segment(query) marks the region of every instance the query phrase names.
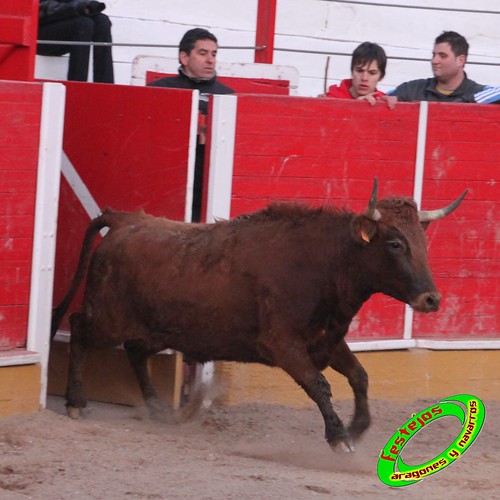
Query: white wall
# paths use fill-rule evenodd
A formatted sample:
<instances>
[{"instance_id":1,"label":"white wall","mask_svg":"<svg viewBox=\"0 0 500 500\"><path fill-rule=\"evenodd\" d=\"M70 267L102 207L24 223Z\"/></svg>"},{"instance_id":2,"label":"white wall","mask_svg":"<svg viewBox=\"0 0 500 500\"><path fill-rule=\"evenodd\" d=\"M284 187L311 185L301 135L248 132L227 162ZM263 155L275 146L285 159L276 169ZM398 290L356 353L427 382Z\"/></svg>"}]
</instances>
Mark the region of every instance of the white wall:
<instances>
[{"instance_id":1,"label":"white wall","mask_svg":"<svg viewBox=\"0 0 500 500\"><path fill-rule=\"evenodd\" d=\"M374 0L370 3L398 4L498 12L498 14L488 14L361 5L325 0L277 0L277 13L274 64L296 66L300 75L298 95L314 96L323 92L325 71L328 53L342 52L348 55L330 55L328 84L337 83L340 79L349 77L350 55L358 44L366 40L381 43L389 56L430 59L434 38L444 30L456 30L467 38L471 46L469 61L490 62L491 66L467 65L468 76L480 83L500 85L500 0L456 0L452 3L441 0ZM106 0L106 13L112 18L114 42L120 43L172 45L170 48L132 47L115 47L113 51L117 83L129 84L131 75L131 62L137 54L176 57L178 42L186 30L196 26L207 27L218 37L220 45L219 62L254 62L253 50L223 48L228 46L254 47L258 0L192 0L188 3L174 0ZM431 76L429 61L408 61L390 60L385 80L379 88L387 90L406 80ZM38 58L36 76L49 77L46 71L58 71L53 77L64 78L63 62L49 62L50 70L46 60L59 58ZM279 49L323 52L319 54L283 51Z\"/></svg>"},{"instance_id":2,"label":"white wall","mask_svg":"<svg viewBox=\"0 0 500 500\"><path fill-rule=\"evenodd\" d=\"M452 3L441 0L375 0L370 3L398 4L476 10L496 10L498 14L480 14L351 4L333 1L311 0L278 0L278 9L275 44L276 49L290 47L327 52L351 52L360 42L369 41L381 44L389 56L430 58L435 37L445 30L456 30L467 38L471 47L469 60L493 62L498 66L479 66L469 65L467 69L469 76L480 83L500 85L500 2L493 0L456 0ZM276 51L275 62L279 64L291 64L295 61L302 79L299 93L313 95L322 91L327 55L305 55ZM429 61L389 61L386 76L381 89L389 89L406 80L431 76ZM350 75L350 55L344 56L331 56L328 75L330 84Z\"/></svg>"}]
</instances>

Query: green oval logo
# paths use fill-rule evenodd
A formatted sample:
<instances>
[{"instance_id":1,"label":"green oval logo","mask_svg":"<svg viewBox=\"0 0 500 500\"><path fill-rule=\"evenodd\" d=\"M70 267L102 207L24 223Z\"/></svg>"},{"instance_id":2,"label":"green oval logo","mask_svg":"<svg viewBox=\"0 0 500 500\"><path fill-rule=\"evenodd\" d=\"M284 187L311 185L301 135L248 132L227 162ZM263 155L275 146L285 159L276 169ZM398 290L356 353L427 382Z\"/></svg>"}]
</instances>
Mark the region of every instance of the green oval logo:
<instances>
[{"instance_id":1,"label":"green oval logo","mask_svg":"<svg viewBox=\"0 0 500 500\"><path fill-rule=\"evenodd\" d=\"M407 486L415 483L445 468L459 458L471 445L477 437L484 423L486 413L484 404L477 397L467 394L459 394L441 400L436 404L414 415L399 428L389 440L380 453L377 468L377 472L381 481L389 486L398 487ZM445 416L453 416L459 419L462 428L456 439L441 453L427 462L414 466L410 466L403 462L400 456L403 449L408 443L412 437L425 428L429 423Z\"/></svg>"}]
</instances>

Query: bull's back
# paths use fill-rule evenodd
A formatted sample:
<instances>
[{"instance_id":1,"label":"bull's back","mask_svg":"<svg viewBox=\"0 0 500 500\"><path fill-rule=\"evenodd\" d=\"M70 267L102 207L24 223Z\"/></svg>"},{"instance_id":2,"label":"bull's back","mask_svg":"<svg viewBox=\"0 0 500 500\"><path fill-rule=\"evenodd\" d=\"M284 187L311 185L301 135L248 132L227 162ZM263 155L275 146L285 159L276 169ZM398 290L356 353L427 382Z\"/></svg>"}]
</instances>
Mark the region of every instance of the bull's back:
<instances>
[{"instance_id":1,"label":"bull's back","mask_svg":"<svg viewBox=\"0 0 500 500\"><path fill-rule=\"evenodd\" d=\"M146 338L159 334L165 342L165 346L179 350L199 359L202 352L209 359L236 359L238 351L245 352L246 360L252 361L257 329L257 306L251 278L243 272L237 272L225 259L217 257L215 247L207 248L207 243L197 226L153 220L151 224L132 224L110 231L94 254L89 271L84 304L84 312L91 323L94 340L106 338L117 343L134 338Z\"/></svg>"},{"instance_id":2,"label":"bull's back","mask_svg":"<svg viewBox=\"0 0 500 500\"><path fill-rule=\"evenodd\" d=\"M131 218L131 223L113 227L94 254L89 273L85 299L85 313L92 326L94 341L112 336L113 341L135 338L160 338L164 340L163 348L170 347L191 355L195 359L228 359L244 361L261 361L256 346L263 314L268 306L279 312L283 320L293 325L304 324L317 308L325 273L323 244L310 245L311 237L306 230L289 229L278 222L261 221L257 224L240 221L235 224L224 222L211 225L192 225L145 216L138 219Z\"/></svg>"}]
</instances>

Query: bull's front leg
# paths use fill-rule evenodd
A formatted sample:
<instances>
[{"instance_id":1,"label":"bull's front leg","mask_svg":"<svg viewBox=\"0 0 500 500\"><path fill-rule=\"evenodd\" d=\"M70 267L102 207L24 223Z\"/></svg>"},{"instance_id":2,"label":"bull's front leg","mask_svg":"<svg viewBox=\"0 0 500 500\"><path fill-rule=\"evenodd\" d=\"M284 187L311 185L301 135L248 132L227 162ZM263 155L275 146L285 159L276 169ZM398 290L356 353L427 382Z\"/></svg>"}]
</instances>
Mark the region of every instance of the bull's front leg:
<instances>
[{"instance_id":1,"label":"bull's front leg","mask_svg":"<svg viewBox=\"0 0 500 500\"><path fill-rule=\"evenodd\" d=\"M325 437L330 447L335 451L339 444L344 451L354 452L354 445L352 439L349 433L345 428L343 422L333 409L331 401L332 395L330 385L324 376L318 371L315 379L307 383L300 382L296 379L301 386L312 400L316 402L325 422Z\"/></svg>"},{"instance_id":2,"label":"bull's front leg","mask_svg":"<svg viewBox=\"0 0 500 500\"><path fill-rule=\"evenodd\" d=\"M370 418L367 393L368 385L368 375L358 360L347 345L343 338L333 351L330 365L333 369L346 377L353 391L355 400L355 410L353 419L348 428L351 436L356 440L366 431L370 424Z\"/></svg>"},{"instance_id":3,"label":"bull's front leg","mask_svg":"<svg viewBox=\"0 0 500 500\"><path fill-rule=\"evenodd\" d=\"M269 359L276 366L286 371L317 405L323 417L325 426L325 437L330 447L334 450L339 446L346 451L354 451L353 443L351 438L338 415L334 411L331 400L332 395L330 385L326 379L316 367L310 357L305 344L298 334L292 338L288 335L280 335L275 333L261 343L261 351L265 358Z\"/></svg>"}]
</instances>

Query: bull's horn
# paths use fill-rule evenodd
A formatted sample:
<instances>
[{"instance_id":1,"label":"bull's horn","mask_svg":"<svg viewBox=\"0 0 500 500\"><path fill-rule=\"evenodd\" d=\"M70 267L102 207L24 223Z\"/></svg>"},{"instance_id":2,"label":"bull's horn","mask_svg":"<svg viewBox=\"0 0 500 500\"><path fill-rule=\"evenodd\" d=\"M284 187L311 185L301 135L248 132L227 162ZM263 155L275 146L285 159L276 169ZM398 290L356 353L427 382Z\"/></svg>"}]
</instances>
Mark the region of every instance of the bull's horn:
<instances>
[{"instance_id":1,"label":"bull's horn","mask_svg":"<svg viewBox=\"0 0 500 500\"><path fill-rule=\"evenodd\" d=\"M469 189L466 189L459 198L449 205L443 208L430 211L419 211L419 222L430 222L444 217L452 213L460 204L466 195Z\"/></svg>"},{"instance_id":2,"label":"bull's horn","mask_svg":"<svg viewBox=\"0 0 500 500\"><path fill-rule=\"evenodd\" d=\"M365 212L365 216L370 219L377 221L381 219L381 214L376 207L377 203L378 191L378 179L379 178L375 177L371 196L369 202L368 206Z\"/></svg>"}]
</instances>

